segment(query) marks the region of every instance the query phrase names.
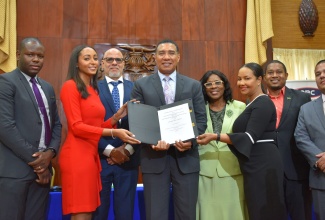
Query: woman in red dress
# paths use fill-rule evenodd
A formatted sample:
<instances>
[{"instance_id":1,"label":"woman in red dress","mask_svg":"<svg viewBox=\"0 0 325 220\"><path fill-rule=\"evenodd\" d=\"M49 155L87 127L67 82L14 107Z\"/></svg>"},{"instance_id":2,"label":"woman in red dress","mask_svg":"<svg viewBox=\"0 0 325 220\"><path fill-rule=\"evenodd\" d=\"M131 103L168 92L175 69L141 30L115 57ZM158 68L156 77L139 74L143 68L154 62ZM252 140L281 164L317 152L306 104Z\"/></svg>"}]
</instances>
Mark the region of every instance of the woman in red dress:
<instances>
[{"instance_id":1,"label":"woman in red dress","mask_svg":"<svg viewBox=\"0 0 325 220\"><path fill-rule=\"evenodd\" d=\"M92 213L100 204L100 200L99 193L101 189L100 173L101 167L98 152L98 143L101 136L107 136L118 137L125 142L132 144L136 144L140 143L131 132L123 129L113 129L116 123L127 114L126 104L111 118L104 122L105 110L99 98L97 86L97 72L99 63L96 51L92 48L86 45L76 46L71 55L67 79L62 88L60 96L67 120L68 128L67 136L60 153L59 162L61 171L62 187L62 198L63 214L71 214L71 220L84 219L91 219Z\"/></svg>"}]
</instances>

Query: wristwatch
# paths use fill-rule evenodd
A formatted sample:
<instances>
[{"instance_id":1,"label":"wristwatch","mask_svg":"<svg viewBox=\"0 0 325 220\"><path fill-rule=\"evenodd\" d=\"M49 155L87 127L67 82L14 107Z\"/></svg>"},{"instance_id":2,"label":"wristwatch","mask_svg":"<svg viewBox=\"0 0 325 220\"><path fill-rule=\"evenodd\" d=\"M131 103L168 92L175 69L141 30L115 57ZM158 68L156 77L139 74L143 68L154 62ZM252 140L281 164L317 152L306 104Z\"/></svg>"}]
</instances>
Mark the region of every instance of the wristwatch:
<instances>
[{"instance_id":1,"label":"wristwatch","mask_svg":"<svg viewBox=\"0 0 325 220\"><path fill-rule=\"evenodd\" d=\"M56 157L56 150L54 148L50 147L43 150L43 152L45 152L49 150L53 152L54 153L53 158Z\"/></svg>"},{"instance_id":2,"label":"wristwatch","mask_svg":"<svg viewBox=\"0 0 325 220\"><path fill-rule=\"evenodd\" d=\"M219 142L220 140L220 133L216 132L217 136L217 137L216 141Z\"/></svg>"}]
</instances>

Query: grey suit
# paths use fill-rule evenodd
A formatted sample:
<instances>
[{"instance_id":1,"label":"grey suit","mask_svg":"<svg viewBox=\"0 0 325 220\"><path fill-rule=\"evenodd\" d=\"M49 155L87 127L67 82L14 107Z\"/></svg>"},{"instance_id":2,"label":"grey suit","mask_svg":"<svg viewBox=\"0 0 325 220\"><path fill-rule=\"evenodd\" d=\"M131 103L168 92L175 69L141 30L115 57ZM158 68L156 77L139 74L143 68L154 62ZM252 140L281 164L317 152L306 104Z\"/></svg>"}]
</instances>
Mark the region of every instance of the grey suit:
<instances>
[{"instance_id":1,"label":"grey suit","mask_svg":"<svg viewBox=\"0 0 325 220\"><path fill-rule=\"evenodd\" d=\"M323 206L325 203L325 174L315 167L315 164L318 159L315 155L320 153L325 152L325 118L323 110L323 101L321 96L319 98L303 105L300 110L297 124L294 135L296 140L297 146L301 151L307 159L310 167L309 176L309 185L313 192L313 201L315 209L316 216L320 219L325 219L325 211ZM318 190L323 196L316 198L314 193L317 193Z\"/></svg>"},{"instance_id":2,"label":"grey suit","mask_svg":"<svg viewBox=\"0 0 325 220\"><path fill-rule=\"evenodd\" d=\"M141 168L143 175L144 190L146 211L147 220L154 219L168 219L169 188L171 182L173 189L173 195L175 214L176 219L195 219L196 202L198 193L198 173L200 169L199 162L198 148L197 143L193 140L191 149L180 153L175 147L171 146L168 151L155 151L148 145L141 146ZM206 125L206 116L205 105L201 86L199 82L178 73L176 75L176 83L175 102L189 98L193 101L194 110L199 134L205 133ZM131 97L136 99L145 104L158 107L166 104L161 81L157 72L151 76L145 77L135 82Z\"/></svg>"},{"instance_id":3,"label":"grey suit","mask_svg":"<svg viewBox=\"0 0 325 220\"><path fill-rule=\"evenodd\" d=\"M46 213L38 213L42 206L46 206L48 196L49 188L35 183L37 177L28 163L35 160L32 156L38 149L42 128L42 124L37 103L32 90L28 82L19 69L15 69L14 71L0 75L0 166L0 219L33 219L41 218ZM54 148L58 153L61 137L61 126L58 115L55 94L52 86L48 83L38 78L38 81L47 98L49 104L52 134L52 138L48 147ZM41 200L40 202L30 201L35 204L26 205L18 203L16 199L25 200L29 201L32 197L36 200ZM10 183L11 188L17 197L11 195L3 186L8 184ZM31 213L34 217L23 216L25 209ZM32 193L27 191L32 189ZM13 212L17 214L12 216ZM42 202L43 200L43 204L37 205Z\"/></svg>"}]
</instances>

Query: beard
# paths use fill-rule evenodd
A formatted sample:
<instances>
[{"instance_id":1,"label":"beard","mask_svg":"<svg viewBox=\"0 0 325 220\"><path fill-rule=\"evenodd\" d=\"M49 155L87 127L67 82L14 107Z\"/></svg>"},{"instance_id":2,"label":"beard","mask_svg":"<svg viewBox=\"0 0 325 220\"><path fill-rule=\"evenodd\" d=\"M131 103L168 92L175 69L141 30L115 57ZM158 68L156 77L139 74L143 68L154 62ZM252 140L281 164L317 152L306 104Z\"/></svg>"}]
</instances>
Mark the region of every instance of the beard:
<instances>
[{"instance_id":1,"label":"beard","mask_svg":"<svg viewBox=\"0 0 325 220\"><path fill-rule=\"evenodd\" d=\"M281 85L277 85L269 87L273 90L280 90L285 86Z\"/></svg>"},{"instance_id":2,"label":"beard","mask_svg":"<svg viewBox=\"0 0 325 220\"><path fill-rule=\"evenodd\" d=\"M121 72L109 72L108 75L110 78L119 78L121 76Z\"/></svg>"}]
</instances>

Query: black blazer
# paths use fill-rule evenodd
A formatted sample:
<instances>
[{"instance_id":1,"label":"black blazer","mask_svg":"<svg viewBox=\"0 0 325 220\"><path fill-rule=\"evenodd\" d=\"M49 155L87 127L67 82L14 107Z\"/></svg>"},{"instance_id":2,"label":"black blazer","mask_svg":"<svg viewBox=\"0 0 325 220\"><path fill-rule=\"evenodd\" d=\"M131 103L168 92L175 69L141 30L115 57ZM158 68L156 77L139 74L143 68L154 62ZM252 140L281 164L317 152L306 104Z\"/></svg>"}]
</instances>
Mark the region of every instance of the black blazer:
<instances>
[{"instance_id":1,"label":"black blazer","mask_svg":"<svg viewBox=\"0 0 325 220\"><path fill-rule=\"evenodd\" d=\"M284 171L287 178L291 180L299 180L308 179L309 167L308 162L298 148L297 148L294 136L294 133L298 118L299 111L301 106L311 100L310 95L297 90L291 89L285 87L284 104L282 114L278 128L276 129L277 137L277 144L283 160L284 167Z\"/></svg>"}]
</instances>

